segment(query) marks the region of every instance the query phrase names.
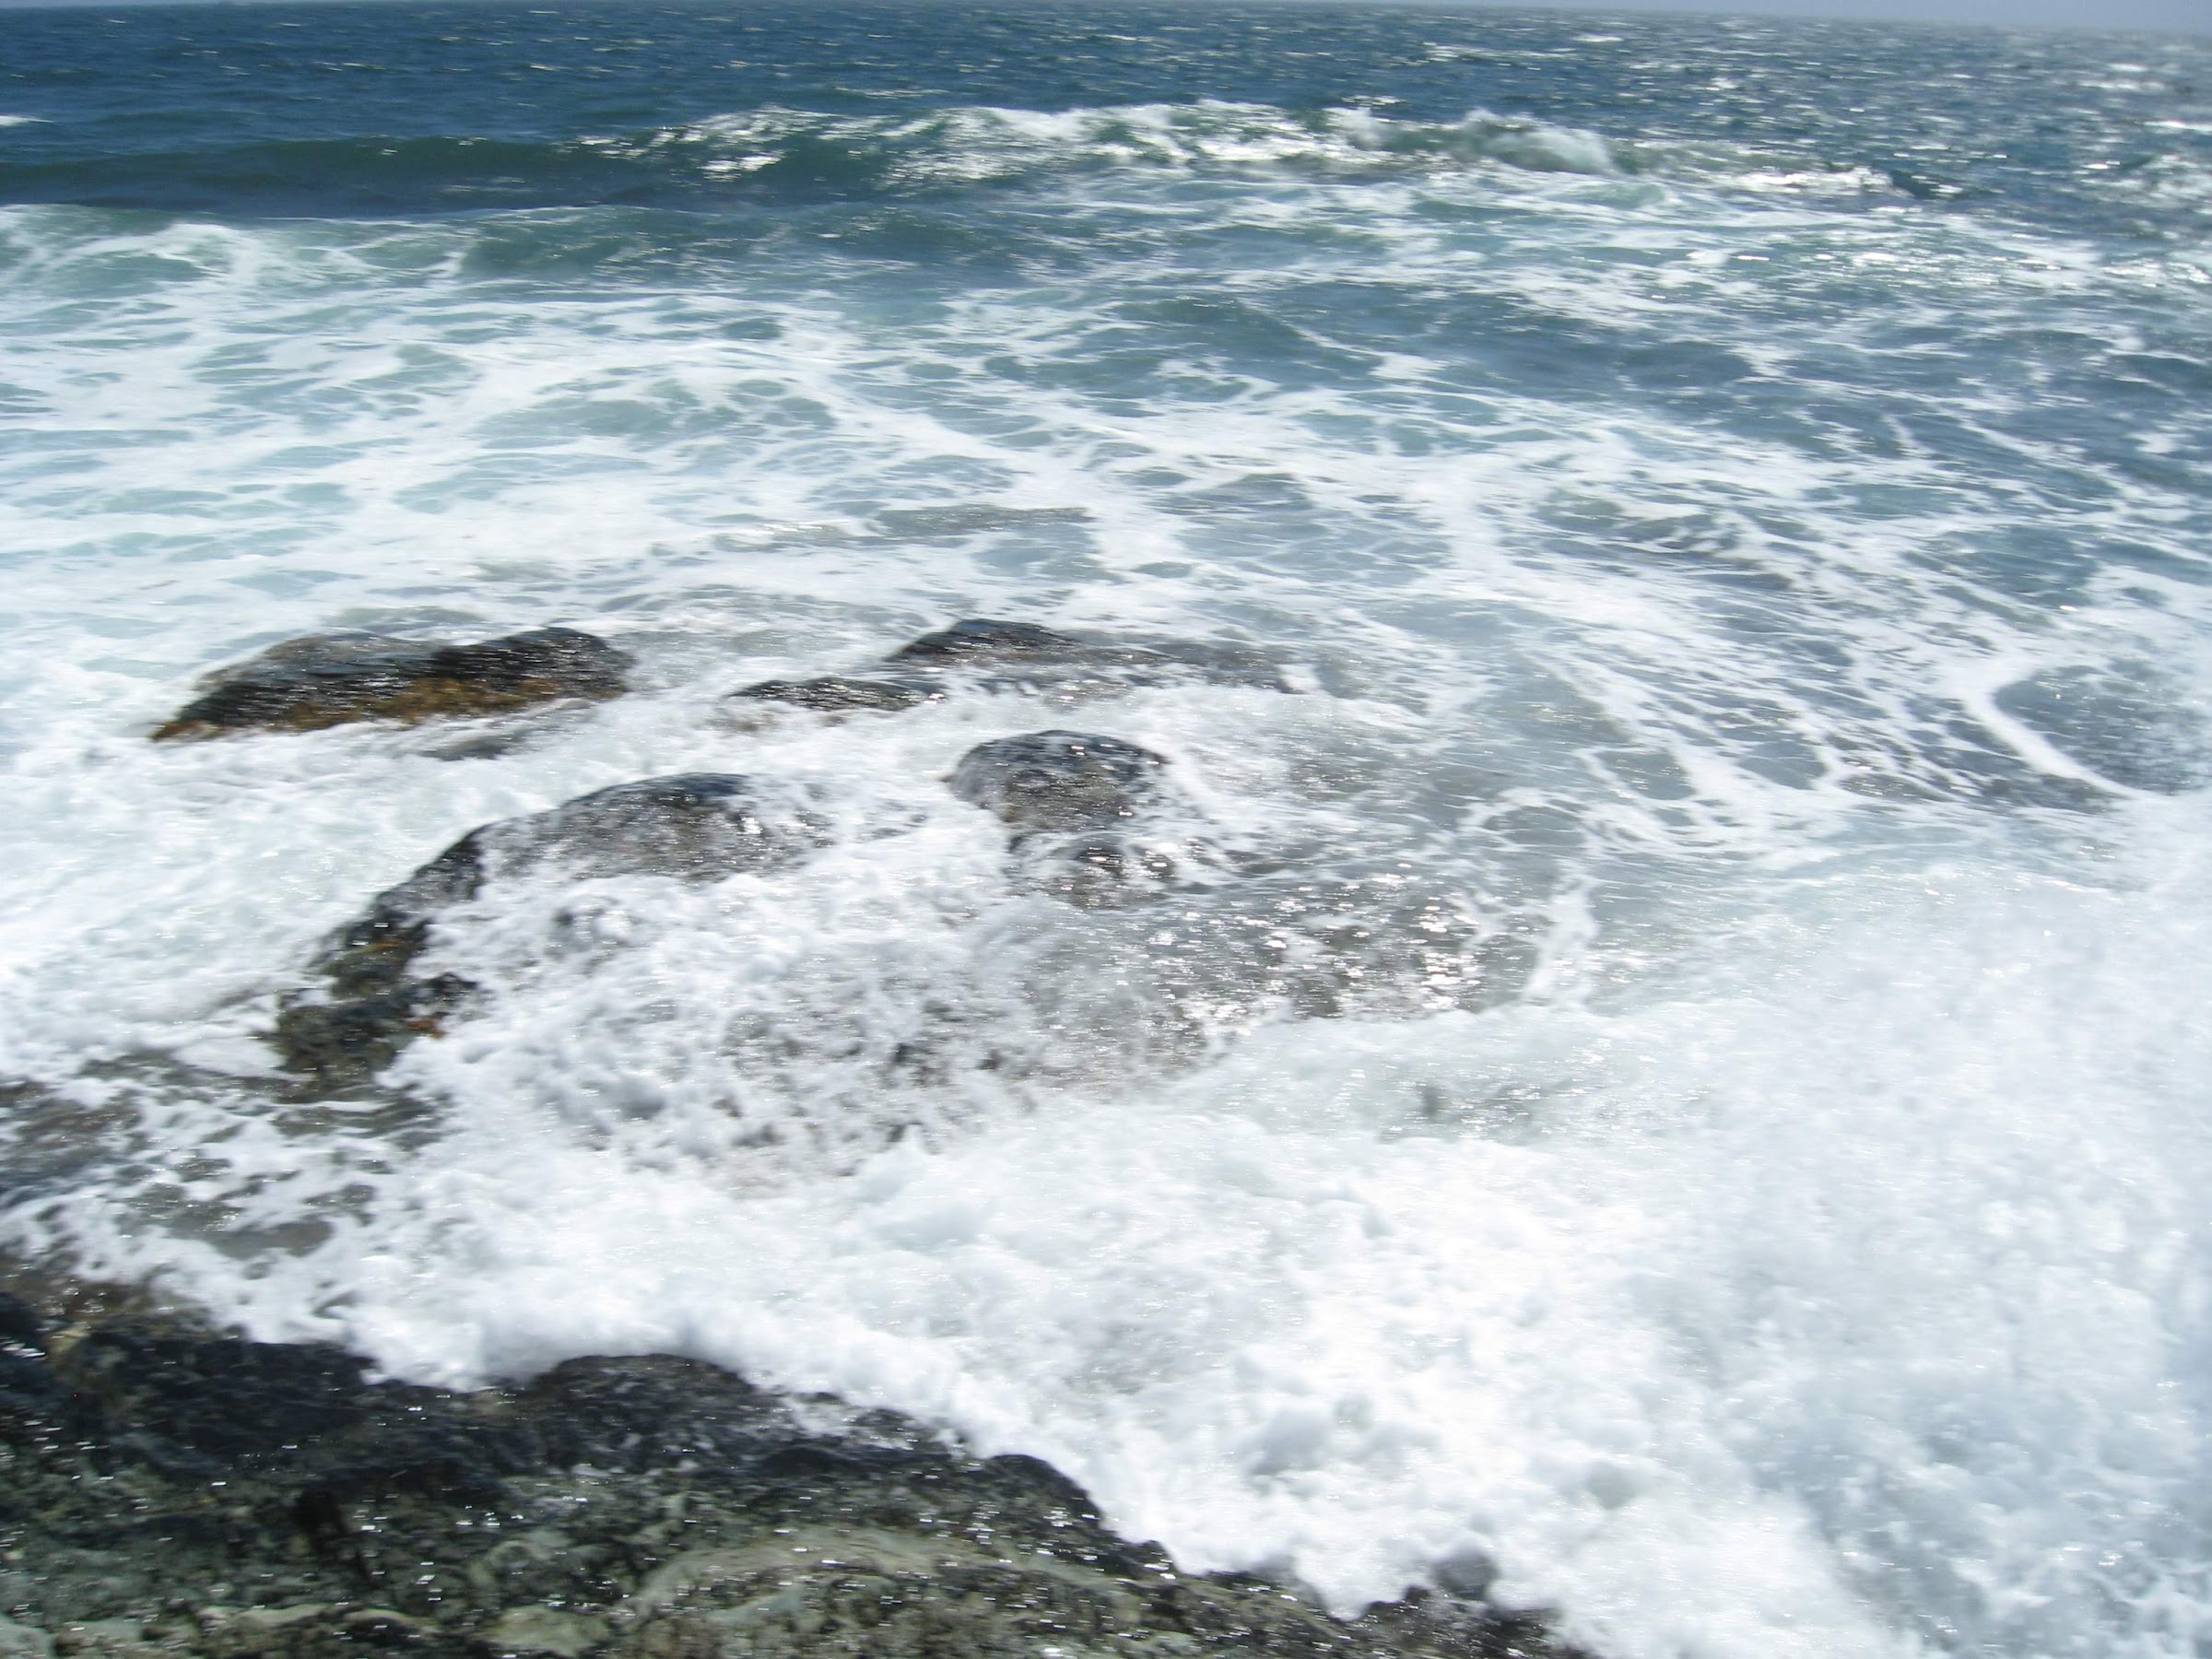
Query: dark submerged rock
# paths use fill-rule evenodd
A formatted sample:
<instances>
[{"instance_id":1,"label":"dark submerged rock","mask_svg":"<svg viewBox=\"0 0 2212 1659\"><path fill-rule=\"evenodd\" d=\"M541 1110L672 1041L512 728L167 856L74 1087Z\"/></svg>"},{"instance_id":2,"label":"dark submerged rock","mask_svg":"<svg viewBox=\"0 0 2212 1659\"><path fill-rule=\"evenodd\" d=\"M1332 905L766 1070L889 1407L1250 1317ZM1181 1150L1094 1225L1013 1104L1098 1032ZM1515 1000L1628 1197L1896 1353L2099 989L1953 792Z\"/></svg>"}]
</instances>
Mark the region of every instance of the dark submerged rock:
<instances>
[{"instance_id":1,"label":"dark submerged rock","mask_svg":"<svg viewBox=\"0 0 2212 1659\"><path fill-rule=\"evenodd\" d=\"M1256 654L1221 647L1180 643L1133 644L1082 638L1023 621L969 618L914 640L883 659L877 672L864 677L826 676L804 680L770 680L739 689L733 698L842 713L860 710L895 712L941 699L956 688L1033 694L1068 702L1145 686L1195 682L1250 686L1288 691L1277 668Z\"/></svg>"},{"instance_id":2,"label":"dark submerged rock","mask_svg":"<svg viewBox=\"0 0 2212 1659\"><path fill-rule=\"evenodd\" d=\"M1167 765L1164 756L1114 737L1064 731L1046 731L990 741L972 747L959 763L949 780L953 793L961 799L992 811L1019 832L1105 830L1124 823L1160 799L1159 771Z\"/></svg>"},{"instance_id":3,"label":"dark submerged rock","mask_svg":"<svg viewBox=\"0 0 2212 1659\"><path fill-rule=\"evenodd\" d=\"M1122 835L1101 834L1072 838L1033 838L1017 844L1017 863L1019 879L1079 909L1096 911L1118 909L1170 889L1184 872L1178 855L1161 845L1142 843Z\"/></svg>"},{"instance_id":4,"label":"dark submerged rock","mask_svg":"<svg viewBox=\"0 0 2212 1659\"><path fill-rule=\"evenodd\" d=\"M972 618L956 621L945 629L924 635L892 653L886 661L891 665L975 665L1078 657L1097 648L1038 625L996 619Z\"/></svg>"},{"instance_id":5,"label":"dark submerged rock","mask_svg":"<svg viewBox=\"0 0 2212 1659\"><path fill-rule=\"evenodd\" d=\"M891 681L827 676L801 681L768 680L745 688L731 695L746 700L786 704L828 712L846 712L859 711L900 712L940 695L924 687Z\"/></svg>"},{"instance_id":6,"label":"dark submerged rock","mask_svg":"<svg viewBox=\"0 0 2212 1659\"><path fill-rule=\"evenodd\" d=\"M64 1409L67 1394L46 1365L46 1335L43 1322L29 1302L0 1291L0 1424L48 1418Z\"/></svg>"},{"instance_id":7,"label":"dark submerged rock","mask_svg":"<svg viewBox=\"0 0 2212 1659\"><path fill-rule=\"evenodd\" d=\"M1280 691L1288 689L1277 668L1257 654L1228 648L1179 642L1127 643L1067 635L1032 623L971 618L919 638L884 659L890 669L937 675L968 674L991 689L1041 689L1079 695L1180 681L1245 685Z\"/></svg>"},{"instance_id":8,"label":"dark submerged rock","mask_svg":"<svg viewBox=\"0 0 2212 1659\"><path fill-rule=\"evenodd\" d=\"M44 1345L43 1323L31 1304L20 1298L6 1292L0 1292L0 1350L27 1350L43 1352Z\"/></svg>"},{"instance_id":9,"label":"dark submerged rock","mask_svg":"<svg viewBox=\"0 0 2212 1659\"><path fill-rule=\"evenodd\" d=\"M1012 829L1017 878L1084 910L1118 908L1174 881L1180 862L1167 847L1135 835L1141 818L1171 799L1162 779L1166 758L1118 738L1063 731L1047 731L986 742L968 751L947 780L956 796L993 812Z\"/></svg>"},{"instance_id":10,"label":"dark submerged rock","mask_svg":"<svg viewBox=\"0 0 2212 1659\"><path fill-rule=\"evenodd\" d=\"M475 988L454 975L418 976L413 968L441 912L476 896L487 883L554 865L576 878L643 874L702 881L790 862L820 842L819 828L810 816L743 775L699 773L643 780L594 792L549 810L494 823L470 832L402 882L376 896L364 915L331 939L314 964L325 985L323 997L293 1000L280 1014L272 1037L288 1067L328 1084L356 1081L383 1068L416 1036L437 1031L445 1018L465 1006Z\"/></svg>"},{"instance_id":11,"label":"dark submerged rock","mask_svg":"<svg viewBox=\"0 0 2212 1659\"><path fill-rule=\"evenodd\" d=\"M397 641L375 635L317 636L288 641L208 677L204 692L152 734L156 740L205 737L244 730L310 731L366 719L407 723L503 713L563 699L606 700L623 693L630 657L591 634L564 628L548 628L466 645Z\"/></svg>"},{"instance_id":12,"label":"dark submerged rock","mask_svg":"<svg viewBox=\"0 0 2212 1659\"><path fill-rule=\"evenodd\" d=\"M0 1522L17 1644L43 1650L36 1632L85 1651L334 1659L374 1646L469 1659L532 1653L639 1659L842 1655L856 1659L1030 1658L1045 1643L1068 1659L1155 1659L1203 1653L1392 1659L1571 1659L1534 1617L1505 1614L1471 1594L1416 1595L1341 1621L1286 1583L1243 1575L1178 1576L1159 1547L1117 1537L1080 1488L1034 1458L968 1456L907 1418L773 1396L713 1366L671 1358L573 1359L525 1385L456 1393L367 1379L362 1362L332 1347L258 1343L144 1317L96 1324L71 1345L7 1350L35 1379L0 1411Z\"/></svg>"}]
</instances>

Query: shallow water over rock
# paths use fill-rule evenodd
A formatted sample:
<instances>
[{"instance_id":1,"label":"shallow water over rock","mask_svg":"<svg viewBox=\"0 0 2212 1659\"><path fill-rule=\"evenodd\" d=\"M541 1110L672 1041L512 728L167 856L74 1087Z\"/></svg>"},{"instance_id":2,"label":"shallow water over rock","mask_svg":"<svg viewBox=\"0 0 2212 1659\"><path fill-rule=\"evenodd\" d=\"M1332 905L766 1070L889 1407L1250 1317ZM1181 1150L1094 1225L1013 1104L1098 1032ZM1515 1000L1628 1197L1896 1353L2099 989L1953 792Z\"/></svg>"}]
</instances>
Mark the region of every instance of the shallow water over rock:
<instances>
[{"instance_id":1,"label":"shallow water over rock","mask_svg":"<svg viewBox=\"0 0 2212 1659\"><path fill-rule=\"evenodd\" d=\"M1020 834L1107 830L1126 822L1161 799L1160 774L1167 758L1132 743L1110 736L1063 731L1047 731L994 740L972 748L961 759L948 780L955 795L992 811Z\"/></svg>"},{"instance_id":2,"label":"shallow water over rock","mask_svg":"<svg viewBox=\"0 0 2212 1659\"><path fill-rule=\"evenodd\" d=\"M1066 633L1029 622L967 618L924 635L892 652L864 675L762 681L732 694L737 700L792 705L836 714L856 711L898 712L963 691L977 694L1018 694L1068 706L1146 688L1210 684L1288 691L1279 667L1257 652L1230 646L1178 641L1138 641Z\"/></svg>"},{"instance_id":3,"label":"shallow water over rock","mask_svg":"<svg viewBox=\"0 0 2212 1659\"><path fill-rule=\"evenodd\" d=\"M365 914L330 941L314 966L328 986L324 996L293 999L280 1015L272 1038L288 1066L330 1085L359 1079L382 1069L414 1036L438 1031L444 1018L465 1006L474 987L453 974L417 975L412 971L441 913L476 897L487 883L557 865L569 880L641 874L699 882L788 863L819 842L819 824L789 795L734 774L683 774L609 786L544 812L495 823L470 832L408 878L375 897Z\"/></svg>"}]
</instances>

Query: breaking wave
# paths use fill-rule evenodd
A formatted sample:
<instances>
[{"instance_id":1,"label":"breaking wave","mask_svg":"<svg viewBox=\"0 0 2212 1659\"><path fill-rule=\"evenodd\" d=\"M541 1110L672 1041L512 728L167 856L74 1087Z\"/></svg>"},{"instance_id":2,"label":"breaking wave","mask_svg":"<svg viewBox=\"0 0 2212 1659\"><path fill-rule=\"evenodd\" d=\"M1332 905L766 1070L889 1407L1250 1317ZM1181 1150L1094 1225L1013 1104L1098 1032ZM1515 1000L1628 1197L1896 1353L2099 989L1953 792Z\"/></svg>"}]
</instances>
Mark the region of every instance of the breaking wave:
<instances>
[{"instance_id":1,"label":"breaking wave","mask_svg":"<svg viewBox=\"0 0 2212 1659\"><path fill-rule=\"evenodd\" d=\"M915 114L856 115L771 106L666 126L536 143L474 135L353 136L264 142L208 150L160 151L67 161L0 159L0 198L117 206L328 210L334 198L355 213L582 205L694 206L893 198L980 186L1032 184L1113 171L1201 178L1390 179L1481 172L1677 182L1725 188L1849 194L1904 188L1881 169L1722 146L1624 140L1583 128L1477 109L1452 122L1419 121L1354 107L1300 112L1262 104L1210 100L1046 111L968 105Z\"/></svg>"}]
</instances>

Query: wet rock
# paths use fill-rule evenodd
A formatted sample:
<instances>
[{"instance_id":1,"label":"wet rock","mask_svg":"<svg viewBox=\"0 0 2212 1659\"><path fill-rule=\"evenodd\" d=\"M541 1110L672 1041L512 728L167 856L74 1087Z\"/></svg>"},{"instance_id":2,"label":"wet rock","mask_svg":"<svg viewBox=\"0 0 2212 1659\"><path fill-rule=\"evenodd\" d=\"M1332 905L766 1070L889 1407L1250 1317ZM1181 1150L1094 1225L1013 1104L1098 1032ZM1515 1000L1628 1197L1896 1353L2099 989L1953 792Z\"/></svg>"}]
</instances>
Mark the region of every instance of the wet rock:
<instances>
[{"instance_id":1,"label":"wet rock","mask_svg":"<svg viewBox=\"0 0 2212 1659\"><path fill-rule=\"evenodd\" d=\"M1179 642L1127 643L1065 634L1032 623L971 618L919 638L886 658L886 665L896 671L938 676L963 675L992 689L1053 690L1065 695L1096 694L1133 687L1188 681L1253 686L1280 691L1288 689L1277 668L1257 654L1228 648Z\"/></svg>"},{"instance_id":2,"label":"wet rock","mask_svg":"<svg viewBox=\"0 0 2212 1659\"><path fill-rule=\"evenodd\" d=\"M418 900L444 903L458 887L472 894L483 881L555 862L582 877L647 874L689 880L711 880L785 862L819 843L819 825L792 800L774 798L767 786L740 774L692 773L641 780L600 790L545 812L505 821L474 831L411 880L423 884Z\"/></svg>"},{"instance_id":3,"label":"wet rock","mask_svg":"<svg viewBox=\"0 0 2212 1659\"><path fill-rule=\"evenodd\" d=\"M530 1606L504 1612L486 1634L489 1643L500 1651L523 1654L549 1653L563 1659L573 1659L606 1641L609 1633L608 1621L603 1618L580 1616Z\"/></svg>"},{"instance_id":4,"label":"wet rock","mask_svg":"<svg viewBox=\"0 0 2212 1659\"><path fill-rule=\"evenodd\" d=\"M1085 655L1097 648L1038 625L994 619L972 618L957 621L946 628L922 636L886 658L888 664L974 666L1068 659Z\"/></svg>"},{"instance_id":5,"label":"wet rock","mask_svg":"<svg viewBox=\"0 0 2212 1659\"><path fill-rule=\"evenodd\" d=\"M1139 687L1187 683L1244 685L1282 691L1289 689L1277 668L1258 654L1223 647L1177 642L1129 643L1078 637L1027 622L970 618L920 637L883 659L877 672L862 677L828 676L804 680L771 680L740 689L733 698L836 712L868 711L896 712L942 699L957 689L1029 694L1068 704Z\"/></svg>"},{"instance_id":6,"label":"wet rock","mask_svg":"<svg viewBox=\"0 0 2212 1659\"><path fill-rule=\"evenodd\" d=\"M606 700L623 693L629 656L594 636L566 628L548 628L466 645L404 641L369 634L318 636L288 641L207 678L203 693L152 734L156 740L206 737L249 730L304 732L367 719L410 723L503 713L563 699Z\"/></svg>"},{"instance_id":7,"label":"wet rock","mask_svg":"<svg viewBox=\"0 0 2212 1659\"><path fill-rule=\"evenodd\" d=\"M180 1475L218 1477L230 1465L280 1453L305 1439L332 1436L357 1424L362 1412L364 1363L335 1349L272 1345L162 1330L159 1326L120 1323L93 1331L70 1349L67 1375L74 1390L73 1411L78 1429L98 1433L104 1428L136 1456Z\"/></svg>"},{"instance_id":8,"label":"wet rock","mask_svg":"<svg viewBox=\"0 0 2212 1659\"><path fill-rule=\"evenodd\" d=\"M32 1305L20 1298L6 1292L0 1292L0 1352L16 1351L44 1352L43 1324Z\"/></svg>"},{"instance_id":9,"label":"wet rock","mask_svg":"<svg viewBox=\"0 0 2212 1659\"><path fill-rule=\"evenodd\" d=\"M785 704L827 712L846 712L859 711L900 712L941 695L924 687L888 680L851 678L829 676L801 681L770 680L745 688L732 695L737 699Z\"/></svg>"},{"instance_id":10,"label":"wet rock","mask_svg":"<svg viewBox=\"0 0 2212 1659\"><path fill-rule=\"evenodd\" d=\"M302 997L286 1003L269 1037L287 1070L312 1079L319 1088L342 1088L362 1082L386 1068L417 1037L441 1035L447 1019L466 1009L477 988L453 974L415 979L404 974L404 961L392 969L394 985L388 994L323 1002Z\"/></svg>"},{"instance_id":11,"label":"wet rock","mask_svg":"<svg viewBox=\"0 0 2212 1659\"><path fill-rule=\"evenodd\" d=\"M1143 842L1124 835L1105 834L1074 838L1030 838L1017 844L1018 878L1081 910L1100 911L1122 908L1170 890L1184 873L1184 859L1167 845Z\"/></svg>"},{"instance_id":12,"label":"wet rock","mask_svg":"<svg viewBox=\"0 0 2212 1659\"><path fill-rule=\"evenodd\" d=\"M111 1138L124 1118L111 1100L26 1082L0 1082L0 1212L29 1206L70 1188L104 1163Z\"/></svg>"},{"instance_id":13,"label":"wet rock","mask_svg":"<svg viewBox=\"0 0 2212 1659\"><path fill-rule=\"evenodd\" d=\"M968 751L948 779L956 796L994 812L1015 831L1012 846L1017 880L1086 910L1118 908L1163 889L1176 879L1181 863L1176 849L1141 832L1140 818L1168 803L1163 756L1117 738L1063 731L1048 731L986 742Z\"/></svg>"},{"instance_id":14,"label":"wet rock","mask_svg":"<svg viewBox=\"0 0 2212 1659\"><path fill-rule=\"evenodd\" d=\"M414 966L442 912L477 895L488 883L551 865L578 879L641 874L704 881L789 862L820 842L819 824L796 803L740 774L699 773L643 780L594 792L548 810L474 830L405 880L375 897L365 914L331 939L313 966L324 983L320 994L294 999L281 1013L272 1038L288 1068L331 1085L357 1081L382 1069L418 1035L437 1033L444 1020L466 1006L476 988L453 975L418 975Z\"/></svg>"},{"instance_id":15,"label":"wet rock","mask_svg":"<svg viewBox=\"0 0 2212 1659\"><path fill-rule=\"evenodd\" d=\"M0 1418L0 1536L6 1538L13 1618L0 1627L0 1654L73 1651L330 1659L372 1648L481 1659L504 1653L649 1659L823 1655L908 1659L948 1655L1133 1659L1213 1653L1311 1659L1357 1653L1381 1659L1571 1659L1534 1617L1504 1613L1473 1594L1417 1595L1341 1621L1292 1584L1243 1575L1179 1575L1158 1547L1116 1536L1080 1488L1033 1458L971 1458L907 1418L772 1395L718 1368L671 1358L573 1359L524 1386L454 1393L366 1379L361 1362L329 1347L255 1343L142 1319L98 1324L55 1357L38 1354L47 1415Z\"/></svg>"},{"instance_id":16,"label":"wet rock","mask_svg":"<svg viewBox=\"0 0 2212 1659\"><path fill-rule=\"evenodd\" d=\"M962 800L991 810L1018 831L1083 831L1113 829L1160 800L1159 772L1167 764L1164 756L1114 737L1064 731L1046 731L990 741L972 747L959 763L949 780L953 793Z\"/></svg>"},{"instance_id":17,"label":"wet rock","mask_svg":"<svg viewBox=\"0 0 2212 1659\"><path fill-rule=\"evenodd\" d=\"M45 1338L42 1322L28 1301L0 1292L0 1422L48 1416L58 1410L65 1401L60 1387L45 1365ZM0 1645L0 1655L7 1651Z\"/></svg>"}]
</instances>

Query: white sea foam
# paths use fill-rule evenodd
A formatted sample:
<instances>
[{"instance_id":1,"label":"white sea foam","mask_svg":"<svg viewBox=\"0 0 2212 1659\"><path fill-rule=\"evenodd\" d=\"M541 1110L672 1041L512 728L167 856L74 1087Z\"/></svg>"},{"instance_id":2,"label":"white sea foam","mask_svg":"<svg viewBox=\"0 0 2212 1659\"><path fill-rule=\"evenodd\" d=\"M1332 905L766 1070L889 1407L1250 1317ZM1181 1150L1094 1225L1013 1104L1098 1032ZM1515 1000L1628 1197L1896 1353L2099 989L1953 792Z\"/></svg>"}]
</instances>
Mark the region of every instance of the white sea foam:
<instances>
[{"instance_id":1,"label":"white sea foam","mask_svg":"<svg viewBox=\"0 0 2212 1659\"><path fill-rule=\"evenodd\" d=\"M1163 1538L1192 1566L1288 1564L1347 1605L1458 1562L1512 1601L1565 1606L1579 1633L1620 1654L1905 1652L1902 1629L2028 1652L2162 1651L2212 1614L2193 1579L2205 1411L2201 1124L2171 1113L2206 1074L2205 873L2196 862L2116 890L1943 866L1826 877L1796 888L1789 907L1703 941L1667 989L1404 1025L1284 1027L1174 1085L1104 1100L1064 1093L939 1142L877 1153L849 1176L753 1187L691 1112L632 1100L625 1135L582 1133L565 1094L481 1077L456 1089L450 1130L328 1244L253 1281L174 1241L93 1259L121 1268L161 1260L264 1330L343 1335L406 1373L466 1381L602 1348L700 1352L778 1382L924 1410L993 1448L1041 1452L1092 1485L1121 1525ZM2082 1623L2084 1607L2149 1603L2166 1629ZM2194 801L2150 828L2194 846L2205 827ZM253 1143L211 1156L255 1172L278 1160ZM493 1028L473 1049L528 1048L526 1030ZM604 1013L582 1011L597 1044L624 1041Z\"/></svg>"},{"instance_id":2,"label":"white sea foam","mask_svg":"<svg viewBox=\"0 0 2212 1659\"><path fill-rule=\"evenodd\" d=\"M1440 1576L1549 1606L1607 1654L2187 1653L2206 1636L2204 1217L2205 797L2127 782L2187 777L2208 694L2194 486L2202 412L2147 400L2119 445L2093 422L2054 432L2017 341L2063 335L2067 361L2117 361L2155 338L2172 282L1963 216L1836 210L1789 188L1631 171L1606 140L1550 129L1418 135L1454 163L1298 174L1279 159L1397 154L1387 118L1233 110L959 113L931 159L1122 147L1145 164L1005 194L990 239L1039 254L994 284L930 286L854 225L730 269L681 249L574 278L621 219L529 213L428 225L156 225L57 208L0 212L14 442L0 461L0 556L9 575L0 1074L51 1088L81 1131L6 1223L104 1272L155 1272L263 1333L343 1336L406 1375L471 1381L594 1348L675 1348L911 1411L1057 1462L1191 1565L1286 1564L1346 1606ZM798 869L696 888L649 877L502 887L450 918L432 959L484 986L483 1006L399 1063L419 1113L275 1100L256 1040L324 933L469 827L632 777L712 769L794 778L817 792L832 841ZM557 619L598 628L641 657L635 695L533 723L516 747L463 754L453 733L359 729L179 747L143 740L203 669L281 637L341 625L476 634ZM976 695L888 718L732 717L721 694L747 679L851 668L962 612L1267 645L1306 692L1172 685L1073 708ZM1186 894L1087 913L1011 883L1003 835L942 782L977 740L1077 724L1170 756ZM2006 690L2034 680L2171 720L2036 725ZM732 163L782 152L792 120L775 112L665 137ZM1217 166L1280 175L1215 191Z\"/></svg>"},{"instance_id":3,"label":"white sea foam","mask_svg":"<svg viewBox=\"0 0 2212 1659\"><path fill-rule=\"evenodd\" d=\"M1616 180L1633 175L1767 192L1847 196L1896 191L1888 175L1853 164L1824 166L1806 155L1774 155L1724 144L1618 140L1584 129L1477 109L1452 122L1421 121L1354 106L1300 114L1267 105L1206 100L1092 107L1047 112L985 106L958 107L920 115L839 115L772 106L704 119L641 135L595 136L586 142L610 154L632 158L699 156L701 170L718 177L754 173L822 146L876 160L892 184L936 186L1113 169L1326 176L1566 174Z\"/></svg>"}]
</instances>

